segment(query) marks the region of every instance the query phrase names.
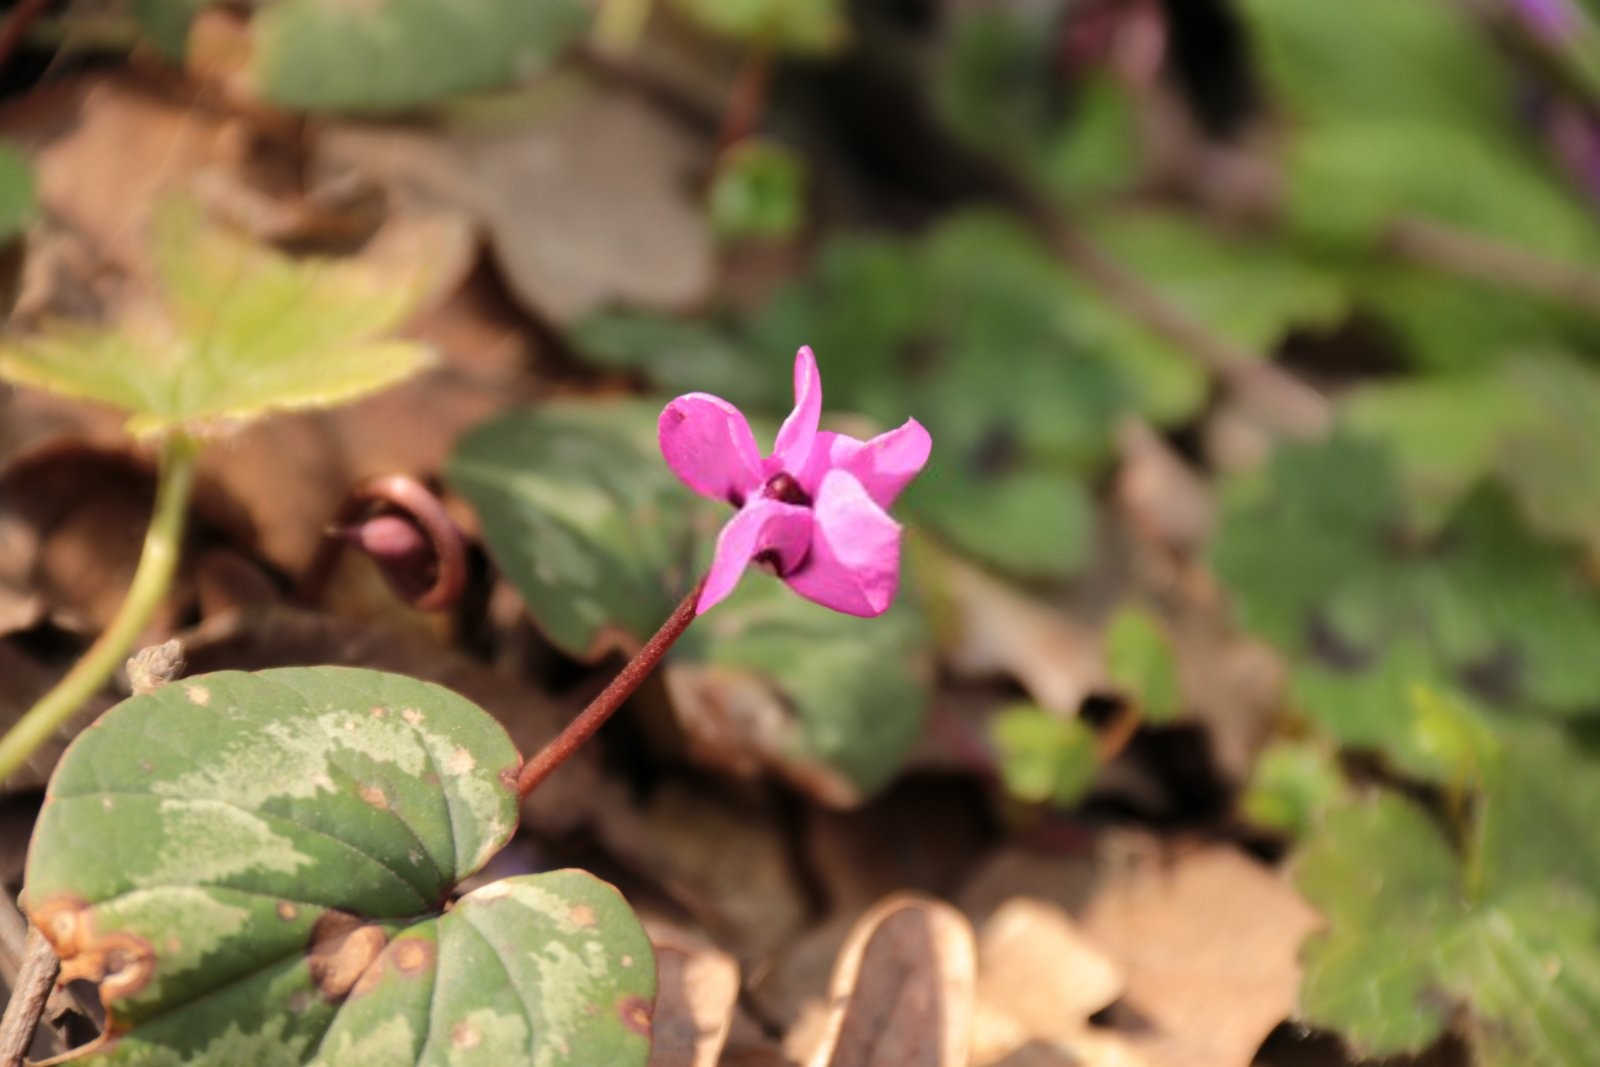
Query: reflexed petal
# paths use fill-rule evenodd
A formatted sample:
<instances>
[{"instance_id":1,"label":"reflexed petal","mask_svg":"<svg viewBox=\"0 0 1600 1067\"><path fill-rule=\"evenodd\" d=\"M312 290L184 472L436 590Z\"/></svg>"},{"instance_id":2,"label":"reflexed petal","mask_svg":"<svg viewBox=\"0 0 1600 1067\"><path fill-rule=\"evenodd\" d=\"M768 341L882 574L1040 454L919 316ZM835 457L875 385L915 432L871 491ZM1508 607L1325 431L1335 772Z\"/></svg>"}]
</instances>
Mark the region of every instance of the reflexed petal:
<instances>
[{"instance_id":1,"label":"reflexed petal","mask_svg":"<svg viewBox=\"0 0 1600 1067\"><path fill-rule=\"evenodd\" d=\"M664 408L658 423L658 439L663 457L676 475L694 491L709 497L739 505L762 484L760 454L746 419L738 409L723 399L699 392L676 397Z\"/></svg>"},{"instance_id":2,"label":"reflexed petal","mask_svg":"<svg viewBox=\"0 0 1600 1067\"><path fill-rule=\"evenodd\" d=\"M800 563L806 554L812 533L813 517L810 509L765 498L757 498L734 515L724 527L719 535L712 564L696 606L697 614L704 612L733 592L750 559L770 550L776 554L780 571L786 571Z\"/></svg>"},{"instance_id":3,"label":"reflexed petal","mask_svg":"<svg viewBox=\"0 0 1600 1067\"><path fill-rule=\"evenodd\" d=\"M902 426L874 437L866 442L840 434L822 435L830 438L825 445L820 442L815 452L827 452L826 467L820 470L817 459L813 458L810 468L816 472L818 482L827 469L842 469L854 475L874 501L886 510L927 462L931 449L931 437L923 426L914 419L909 419ZM806 479L800 478L804 487Z\"/></svg>"},{"instance_id":4,"label":"reflexed petal","mask_svg":"<svg viewBox=\"0 0 1600 1067\"><path fill-rule=\"evenodd\" d=\"M802 346L797 353L794 370L795 407L780 428L775 443L772 459L764 473L769 476L780 470L792 473L804 467L811 454L819 425L822 401L822 383L813 352L809 346Z\"/></svg>"},{"instance_id":5,"label":"reflexed petal","mask_svg":"<svg viewBox=\"0 0 1600 1067\"><path fill-rule=\"evenodd\" d=\"M837 611L860 616L876 616L889 608L898 586L901 527L878 506L856 478L844 470L832 470L823 476L813 508L814 520L809 554L801 565L783 579L799 594Z\"/></svg>"}]
</instances>

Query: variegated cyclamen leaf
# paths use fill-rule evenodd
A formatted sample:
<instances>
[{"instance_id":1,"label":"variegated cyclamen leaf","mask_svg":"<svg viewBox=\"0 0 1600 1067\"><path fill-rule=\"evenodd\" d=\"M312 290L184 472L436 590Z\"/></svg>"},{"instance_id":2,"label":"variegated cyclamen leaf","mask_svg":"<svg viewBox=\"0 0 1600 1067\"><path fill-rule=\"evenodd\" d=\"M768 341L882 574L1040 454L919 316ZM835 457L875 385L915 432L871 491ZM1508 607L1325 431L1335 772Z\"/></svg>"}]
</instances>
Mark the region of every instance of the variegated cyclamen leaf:
<instances>
[{"instance_id":1,"label":"variegated cyclamen leaf","mask_svg":"<svg viewBox=\"0 0 1600 1067\"><path fill-rule=\"evenodd\" d=\"M38 332L0 342L0 378L102 403L130 413L129 429L137 433L253 418L271 411L335 405L404 379L429 361L431 352L419 342L381 339L414 312L428 287L430 266L420 263L399 278L361 259L293 258L204 220L196 204L176 199L164 204L157 217L151 243L166 314L138 314L105 326L49 321Z\"/></svg>"},{"instance_id":2,"label":"variegated cyclamen leaf","mask_svg":"<svg viewBox=\"0 0 1600 1067\"><path fill-rule=\"evenodd\" d=\"M581 872L567 871L494 882L444 909L455 887L507 841L516 826L516 752L501 727L480 708L438 686L378 671L325 667L203 674L125 701L84 732L64 756L51 782L30 851L22 902L63 960L63 975L99 981L108 1035L78 1057L84 1063L267 1064L515 1063L568 1049L595 1052L595 1062L643 1064L654 977L648 941L616 890Z\"/></svg>"}]
</instances>

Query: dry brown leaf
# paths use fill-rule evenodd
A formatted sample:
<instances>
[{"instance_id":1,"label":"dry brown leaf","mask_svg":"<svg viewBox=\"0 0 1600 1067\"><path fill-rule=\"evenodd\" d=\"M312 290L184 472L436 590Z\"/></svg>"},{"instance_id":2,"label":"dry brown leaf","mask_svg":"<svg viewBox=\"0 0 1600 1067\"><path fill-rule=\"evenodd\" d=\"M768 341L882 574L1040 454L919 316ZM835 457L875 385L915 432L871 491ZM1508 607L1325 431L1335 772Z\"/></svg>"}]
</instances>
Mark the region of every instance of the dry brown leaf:
<instances>
[{"instance_id":1,"label":"dry brown leaf","mask_svg":"<svg viewBox=\"0 0 1600 1067\"><path fill-rule=\"evenodd\" d=\"M351 124L327 130L320 147L325 166L364 169L395 187L422 189L473 214L484 226L509 285L529 308L562 324L613 301L658 308L678 308L704 299L713 281L713 247L703 208L690 195L694 173L705 166L710 146L638 96L571 75L544 80L518 103L520 122L495 119L441 133Z\"/></svg>"},{"instance_id":2,"label":"dry brown leaf","mask_svg":"<svg viewBox=\"0 0 1600 1067\"><path fill-rule=\"evenodd\" d=\"M670 783L659 789L641 809L622 802L603 806L596 831L604 846L624 864L655 883L743 962L758 961L790 938L806 919L807 908L779 826L763 813Z\"/></svg>"},{"instance_id":3,"label":"dry brown leaf","mask_svg":"<svg viewBox=\"0 0 1600 1067\"><path fill-rule=\"evenodd\" d=\"M939 608L935 626L947 666L960 677L987 679L1004 675L1015 679L1040 706L1075 715L1084 697L1107 685L1098 635L1021 593L973 565L941 551L924 541L917 545L917 562L926 569Z\"/></svg>"},{"instance_id":4,"label":"dry brown leaf","mask_svg":"<svg viewBox=\"0 0 1600 1067\"><path fill-rule=\"evenodd\" d=\"M784 1045L790 1056L810 1067L960 1067L967 1063L972 1027L975 951L972 929L960 912L942 902L911 895L891 897L857 921L835 965L827 1004L793 1030Z\"/></svg>"},{"instance_id":5,"label":"dry brown leaf","mask_svg":"<svg viewBox=\"0 0 1600 1067\"><path fill-rule=\"evenodd\" d=\"M739 967L732 957L686 929L657 920L646 920L645 927L656 953L657 991L653 1015L649 1067L716 1067L730 1032L739 990Z\"/></svg>"},{"instance_id":6,"label":"dry brown leaf","mask_svg":"<svg viewBox=\"0 0 1600 1067\"><path fill-rule=\"evenodd\" d=\"M964 788L949 780L923 776L900 781L862 807L846 812L812 808L806 815L804 846L809 866L835 911L860 911L891 892L909 890L945 897L960 884L991 833L986 818L985 798L978 787Z\"/></svg>"},{"instance_id":7,"label":"dry brown leaf","mask_svg":"<svg viewBox=\"0 0 1600 1067\"><path fill-rule=\"evenodd\" d=\"M120 608L135 570L153 507L155 477L151 466L126 442L122 448L99 448L63 438L15 457L0 476L0 585L14 597L36 597L53 624L70 631L93 634L103 628ZM192 545L226 531L228 537L247 537L248 522L225 494L203 480L192 503L187 541ZM182 579L145 630L145 644L170 630L176 606L188 598L187 582ZM17 612L18 621L27 622L27 612Z\"/></svg>"},{"instance_id":8,"label":"dry brown leaf","mask_svg":"<svg viewBox=\"0 0 1600 1067\"><path fill-rule=\"evenodd\" d=\"M1050 1063L1053 1056L1060 1062L1091 1067L1143 1064L1121 1035L1096 1030L1089 1025L1089 1016L1113 1002L1123 989L1123 979L1117 966L1054 904L1018 896L1004 903L984 924L978 936L979 975L972 1061L975 1067L1031 1062Z\"/></svg>"},{"instance_id":9,"label":"dry brown leaf","mask_svg":"<svg viewBox=\"0 0 1600 1067\"><path fill-rule=\"evenodd\" d=\"M1176 554L1191 555L1207 541L1215 522L1215 504L1209 485L1146 422L1131 418L1119 427L1117 438L1120 455L1115 491L1116 503L1141 539Z\"/></svg>"},{"instance_id":10,"label":"dry brown leaf","mask_svg":"<svg viewBox=\"0 0 1600 1067\"><path fill-rule=\"evenodd\" d=\"M1282 878L1228 844L1164 844L1152 835L1129 832L1107 835L1100 850L1099 881L1080 917L1084 930L1126 971L1125 1001L1148 1025L1130 1039L1153 1067L1246 1067L1269 1031L1291 1013L1301 978L1296 954L1301 941L1319 922L1315 913Z\"/></svg>"}]
</instances>

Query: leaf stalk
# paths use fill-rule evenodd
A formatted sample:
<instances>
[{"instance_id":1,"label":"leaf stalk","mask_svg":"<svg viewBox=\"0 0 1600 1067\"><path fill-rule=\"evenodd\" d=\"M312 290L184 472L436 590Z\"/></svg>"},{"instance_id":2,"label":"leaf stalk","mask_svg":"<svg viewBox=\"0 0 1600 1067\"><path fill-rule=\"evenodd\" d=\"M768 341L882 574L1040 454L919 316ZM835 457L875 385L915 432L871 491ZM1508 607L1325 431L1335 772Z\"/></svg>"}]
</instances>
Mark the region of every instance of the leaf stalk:
<instances>
[{"instance_id":1,"label":"leaf stalk","mask_svg":"<svg viewBox=\"0 0 1600 1067\"><path fill-rule=\"evenodd\" d=\"M162 442L154 510L129 591L113 620L72 668L0 739L0 782L11 776L73 714L104 685L127 654L170 589L179 558L199 447L194 439L177 430Z\"/></svg>"},{"instance_id":2,"label":"leaf stalk","mask_svg":"<svg viewBox=\"0 0 1600 1067\"><path fill-rule=\"evenodd\" d=\"M654 670L677 639L685 632L696 616L696 606L704 581L703 577L677 606L665 622L599 695L553 739L522 766L517 781L518 797L525 797L598 731L605 722Z\"/></svg>"}]
</instances>

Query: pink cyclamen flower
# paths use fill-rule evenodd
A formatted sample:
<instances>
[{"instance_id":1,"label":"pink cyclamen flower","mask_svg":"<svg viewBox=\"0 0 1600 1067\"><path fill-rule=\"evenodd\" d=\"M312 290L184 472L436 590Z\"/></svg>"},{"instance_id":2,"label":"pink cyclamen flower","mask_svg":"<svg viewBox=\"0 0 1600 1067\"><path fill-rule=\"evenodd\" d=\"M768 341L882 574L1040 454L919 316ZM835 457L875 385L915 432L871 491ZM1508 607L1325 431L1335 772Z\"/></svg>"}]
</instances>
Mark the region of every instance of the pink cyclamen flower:
<instances>
[{"instance_id":1,"label":"pink cyclamen flower","mask_svg":"<svg viewBox=\"0 0 1600 1067\"><path fill-rule=\"evenodd\" d=\"M702 614L731 593L751 559L766 563L797 593L832 609L857 616L875 616L888 609L898 586L901 527L885 511L929 458L931 437L915 419L866 441L818 429L822 402L820 376L811 348L800 347L794 367L795 408L779 428L772 454L762 458L745 416L729 402L706 393L690 393L672 400L661 413L658 429L661 452L674 473L696 493L732 504L738 510L723 528L695 611Z\"/></svg>"}]
</instances>

